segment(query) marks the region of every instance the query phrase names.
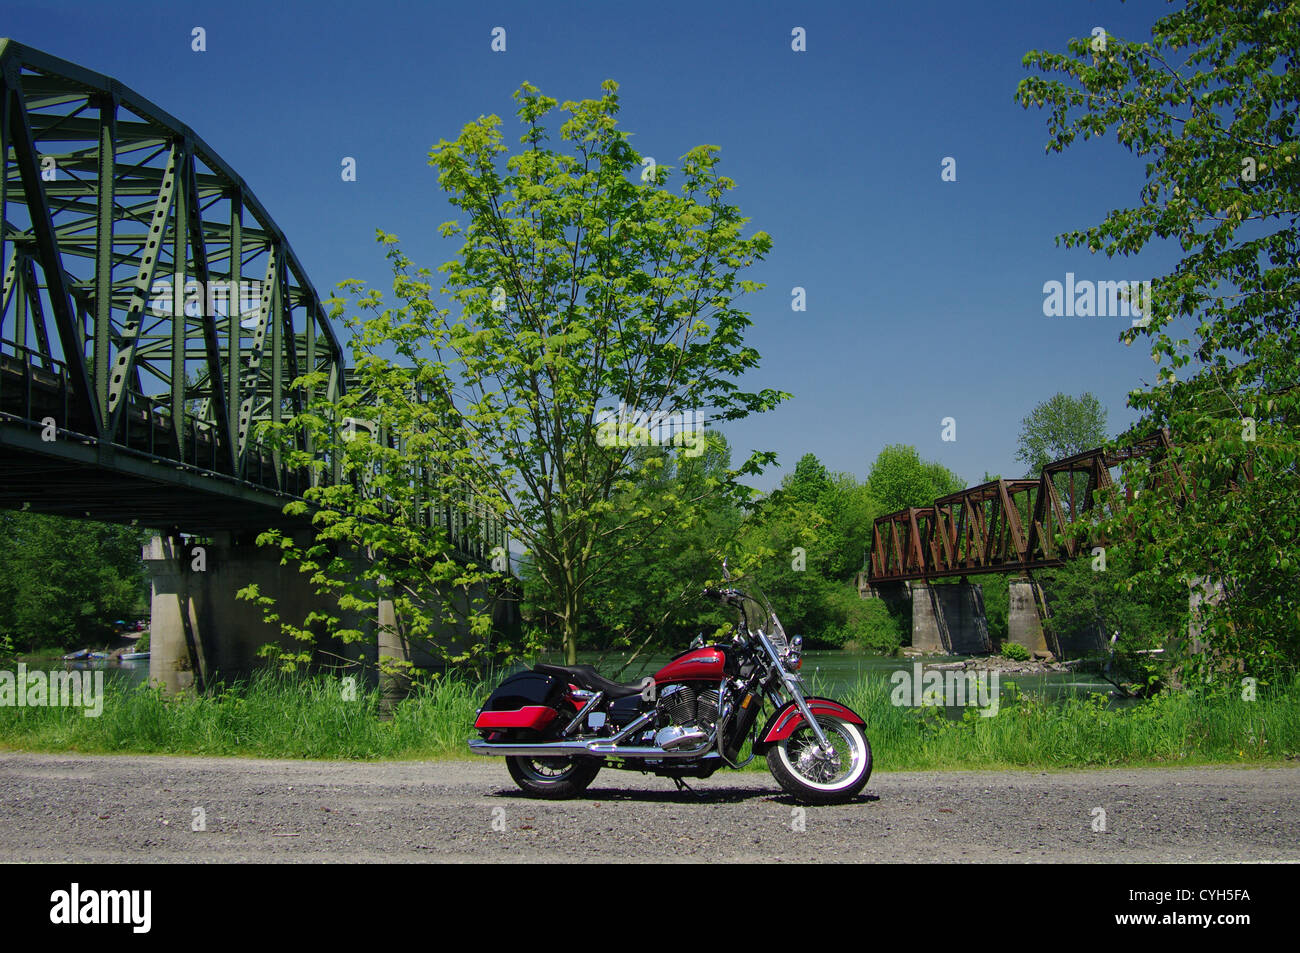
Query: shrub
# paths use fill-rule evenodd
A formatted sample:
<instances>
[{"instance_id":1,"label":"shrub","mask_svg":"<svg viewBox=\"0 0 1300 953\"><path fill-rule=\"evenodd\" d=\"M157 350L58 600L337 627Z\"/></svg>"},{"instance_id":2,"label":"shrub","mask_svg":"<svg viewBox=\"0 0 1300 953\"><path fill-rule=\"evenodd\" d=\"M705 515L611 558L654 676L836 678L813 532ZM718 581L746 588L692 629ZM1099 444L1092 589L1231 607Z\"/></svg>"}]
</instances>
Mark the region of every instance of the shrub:
<instances>
[{"instance_id":1,"label":"shrub","mask_svg":"<svg viewBox=\"0 0 1300 953\"><path fill-rule=\"evenodd\" d=\"M829 601L828 614L831 620L813 642L830 646L886 654L893 654L902 643L904 634L901 624L890 612L885 602L879 599L862 599L850 585L836 586Z\"/></svg>"},{"instance_id":2,"label":"shrub","mask_svg":"<svg viewBox=\"0 0 1300 953\"><path fill-rule=\"evenodd\" d=\"M1017 642L1007 641L1002 645L1001 654L1006 658L1016 661L1026 661L1030 658L1030 654L1027 648Z\"/></svg>"}]
</instances>

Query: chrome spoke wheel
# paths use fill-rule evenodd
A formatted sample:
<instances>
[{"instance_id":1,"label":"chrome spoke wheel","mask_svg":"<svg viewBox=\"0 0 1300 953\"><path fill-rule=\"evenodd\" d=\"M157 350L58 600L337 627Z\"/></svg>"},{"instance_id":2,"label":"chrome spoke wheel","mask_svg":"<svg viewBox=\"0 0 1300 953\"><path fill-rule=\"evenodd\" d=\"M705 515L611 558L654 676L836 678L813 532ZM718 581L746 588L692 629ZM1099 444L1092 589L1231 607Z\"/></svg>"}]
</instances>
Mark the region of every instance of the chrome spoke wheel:
<instances>
[{"instance_id":1,"label":"chrome spoke wheel","mask_svg":"<svg viewBox=\"0 0 1300 953\"><path fill-rule=\"evenodd\" d=\"M865 752L857 737L850 733L844 722L823 718L822 730L830 745L828 750L820 745L811 727L805 722L794 732L783 750L783 758L792 771L807 781L822 787L833 788L852 774L865 756Z\"/></svg>"},{"instance_id":2,"label":"chrome spoke wheel","mask_svg":"<svg viewBox=\"0 0 1300 953\"><path fill-rule=\"evenodd\" d=\"M820 744L810 725L802 722L788 738L773 745L768 754L769 767L776 778L789 793L812 803L837 803L850 799L864 787L869 777L872 765L870 746L860 725L842 720L832 715L818 717L818 723L828 743L825 747Z\"/></svg>"}]
</instances>

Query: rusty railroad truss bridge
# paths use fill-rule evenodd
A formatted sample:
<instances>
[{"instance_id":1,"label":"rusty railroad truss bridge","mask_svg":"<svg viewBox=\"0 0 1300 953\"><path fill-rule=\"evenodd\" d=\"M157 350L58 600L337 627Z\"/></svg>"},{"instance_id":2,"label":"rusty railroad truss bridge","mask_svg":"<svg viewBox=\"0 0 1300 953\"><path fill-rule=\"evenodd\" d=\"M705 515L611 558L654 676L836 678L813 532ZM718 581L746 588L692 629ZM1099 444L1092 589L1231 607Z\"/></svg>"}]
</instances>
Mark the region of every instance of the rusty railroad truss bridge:
<instances>
[{"instance_id":1,"label":"rusty railroad truss bridge","mask_svg":"<svg viewBox=\"0 0 1300 953\"><path fill-rule=\"evenodd\" d=\"M997 479L939 498L929 505L908 508L876 518L873 528L868 569L857 576L860 595L894 601L911 599L914 648L929 652L978 653L993 650L984 619L982 587L970 584L970 576L993 574L1009 576L1009 639L1040 655L1072 656L1100 648L1100 632L1083 638L1080 644L1050 644L1042 623L1051 611L1042 589L1033 579L1034 571L1059 567L1106 540L1081 540L1068 530L1094 508L1100 495L1118 485L1112 472L1134 458L1162 456L1171 446L1168 433L1164 431L1116 449L1097 448L1044 464L1037 479ZM957 576L960 582L940 582Z\"/></svg>"}]
</instances>

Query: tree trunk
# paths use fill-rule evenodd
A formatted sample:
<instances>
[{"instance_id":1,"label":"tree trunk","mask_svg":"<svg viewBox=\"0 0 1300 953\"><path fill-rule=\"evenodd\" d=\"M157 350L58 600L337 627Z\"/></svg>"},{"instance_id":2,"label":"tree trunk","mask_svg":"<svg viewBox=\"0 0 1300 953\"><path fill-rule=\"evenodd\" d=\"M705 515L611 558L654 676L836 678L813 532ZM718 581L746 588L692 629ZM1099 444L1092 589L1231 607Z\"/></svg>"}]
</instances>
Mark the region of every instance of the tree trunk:
<instances>
[{"instance_id":1,"label":"tree trunk","mask_svg":"<svg viewBox=\"0 0 1300 953\"><path fill-rule=\"evenodd\" d=\"M563 600L564 607L562 623L563 647L567 666L577 664L577 653L578 631L580 611L579 599L571 580L567 580Z\"/></svg>"}]
</instances>

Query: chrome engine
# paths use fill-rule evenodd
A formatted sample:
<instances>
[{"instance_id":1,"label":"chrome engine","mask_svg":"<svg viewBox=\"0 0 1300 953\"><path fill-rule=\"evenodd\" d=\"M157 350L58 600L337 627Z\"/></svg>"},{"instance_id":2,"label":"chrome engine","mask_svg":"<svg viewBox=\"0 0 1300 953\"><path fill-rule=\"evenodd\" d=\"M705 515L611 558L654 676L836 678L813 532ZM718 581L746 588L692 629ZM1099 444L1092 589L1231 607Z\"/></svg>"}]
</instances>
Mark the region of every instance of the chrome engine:
<instances>
[{"instance_id":1,"label":"chrome engine","mask_svg":"<svg viewBox=\"0 0 1300 953\"><path fill-rule=\"evenodd\" d=\"M719 694L717 689L699 691L688 683L673 683L665 688L660 694L657 701L658 722L659 727L653 736L654 744L667 750L679 747L696 745L706 740L712 731L717 718Z\"/></svg>"}]
</instances>

